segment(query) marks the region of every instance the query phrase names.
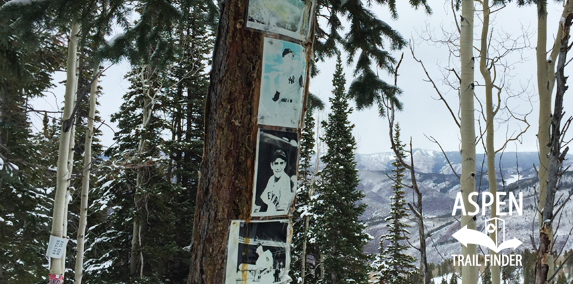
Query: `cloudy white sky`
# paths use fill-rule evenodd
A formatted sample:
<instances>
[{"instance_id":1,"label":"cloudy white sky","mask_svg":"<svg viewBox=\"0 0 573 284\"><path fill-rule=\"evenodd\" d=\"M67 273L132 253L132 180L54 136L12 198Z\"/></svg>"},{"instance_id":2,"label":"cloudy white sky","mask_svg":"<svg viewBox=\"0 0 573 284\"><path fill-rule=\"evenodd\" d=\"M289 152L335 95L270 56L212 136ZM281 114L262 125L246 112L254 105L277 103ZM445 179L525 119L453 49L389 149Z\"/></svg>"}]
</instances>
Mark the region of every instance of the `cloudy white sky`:
<instances>
[{"instance_id":1,"label":"cloudy white sky","mask_svg":"<svg viewBox=\"0 0 573 284\"><path fill-rule=\"evenodd\" d=\"M520 143L510 145L508 151L536 151L537 107L535 66L536 8L532 7L518 8L511 4L494 15L492 45L507 46L514 43L510 38L517 39L516 46L523 48L507 57L507 63L511 65L510 72L505 84L513 95L521 94L524 98L513 98L508 100L508 106L518 114L530 112L527 119L531 126ZM404 111L397 113L396 119L401 124L403 141L407 141L411 136L415 148L439 150L437 145L429 141L426 137L432 136L448 151L457 151L460 145L459 138L459 131L446 108L427 79L421 67L412 57L410 49L393 52L398 59L403 52L404 58L399 70L398 86L402 89L401 101L404 105ZM445 84L444 74L448 74L447 69L459 66L458 58L451 56L450 51L446 45L424 40L430 33L435 40L445 38L443 31L452 32L456 29L450 5L444 1L432 1L433 15L428 15L422 10L415 10L407 5L407 1L398 1L399 18L395 20L390 17L386 7L371 7L378 15L406 38L411 40L417 57L423 61L430 74L456 113L458 103L456 91ZM356 125L354 131L358 144L357 153L365 154L389 151L388 125L385 118L380 118L376 108L360 111L355 110L351 117L352 122ZM129 69L129 64L125 61L110 67L101 83L104 93L100 100L101 106L99 110L104 120L109 123L109 116L118 110L122 102L121 97L129 89L129 83L122 78ZM331 80L335 65L335 59L319 64L321 74L310 82L310 91L327 102L332 90ZM34 103L36 108L53 110L62 105L64 89L59 85L45 98ZM549 44L555 35L562 9L560 4L550 1L548 22ZM496 145L500 146L507 135L525 127L510 121L509 128L506 124L498 126ZM474 39L476 45L481 31L481 17L480 8L476 6ZM105 126L101 126L104 133L103 142L107 147L113 143L113 131ZM345 66L347 87L353 79L353 66ZM476 63L475 82L483 82ZM389 82L394 82L392 77L380 71L379 75ZM479 98L483 98L483 88L478 87L475 94ZM65 74L56 74L55 83L65 78ZM565 110L567 113L572 100L565 99ZM325 119L329 103L324 112L318 114L320 119ZM502 98L507 96L509 92L503 91ZM478 145L477 151L484 152ZM41 120L35 119L35 124Z\"/></svg>"}]
</instances>

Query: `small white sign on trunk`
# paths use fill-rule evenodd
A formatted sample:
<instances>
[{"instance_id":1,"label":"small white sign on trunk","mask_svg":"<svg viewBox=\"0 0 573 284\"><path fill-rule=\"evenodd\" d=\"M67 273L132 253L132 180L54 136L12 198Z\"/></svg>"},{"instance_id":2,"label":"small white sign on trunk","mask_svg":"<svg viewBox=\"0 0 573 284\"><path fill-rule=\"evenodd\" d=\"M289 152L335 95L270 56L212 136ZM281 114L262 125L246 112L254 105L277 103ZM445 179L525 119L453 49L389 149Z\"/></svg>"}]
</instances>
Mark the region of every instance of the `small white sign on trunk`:
<instances>
[{"instance_id":1,"label":"small white sign on trunk","mask_svg":"<svg viewBox=\"0 0 573 284\"><path fill-rule=\"evenodd\" d=\"M54 236L50 236L50 238L48 248L46 252L46 256L50 258L54 258L58 259L63 257L68 240L67 238L62 238Z\"/></svg>"}]
</instances>

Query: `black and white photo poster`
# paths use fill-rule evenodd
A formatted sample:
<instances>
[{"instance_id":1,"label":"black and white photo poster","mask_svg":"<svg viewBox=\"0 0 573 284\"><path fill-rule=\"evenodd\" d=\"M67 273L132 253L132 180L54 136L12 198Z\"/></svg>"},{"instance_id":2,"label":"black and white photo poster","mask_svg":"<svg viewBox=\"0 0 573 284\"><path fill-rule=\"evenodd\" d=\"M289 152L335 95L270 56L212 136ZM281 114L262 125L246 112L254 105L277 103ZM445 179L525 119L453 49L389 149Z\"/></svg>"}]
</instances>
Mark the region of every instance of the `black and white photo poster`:
<instances>
[{"instance_id":1,"label":"black and white photo poster","mask_svg":"<svg viewBox=\"0 0 573 284\"><path fill-rule=\"evenodd\" d=\"M242 220L232 220L230 225L229 236L229 240L227 249L226 284L239 284L258 283L262 284L281 283L285 283L289 280L288 273L290 262L290 251L289 249L292 236L292 228L286 219L284 220L262 221L252 221L248 223Z\"/></svg>"},{"instance_id":2,"label":"black and white photo poster","mask_svg":"<svg viewBox=\"0 0 573 284\"><path fill-rule=\"evenodd\" d=\"M294 128L298 128L302 113L304 84L305 78L305 53L304 48L300 45L293 43L276 39L264 38L263 63L260 96L258 112L258 124Z\"/></svg>"},{"instance_id":3,"label":"black and white photo poster","mask_svg":"<svg viewBox=\"0 0 573 284\"><path fill-rule=\"evenodd\" d=\"M251 28L274 33L286 36L299 40L303 40L308 37L310 24L310 17L312 1L308 0L249 0L247 22L247 28Z\"/></svg>"},{"instance_id":4,"label":"black and white photo poster","mask_svg":"<svg viewBox=\"0 0 573 284\"><path fill-rule=\"evenodd\" d=\"M253 203L251 216L256 217L283 216L287 216L292 203L296 194L297 184L296 177L298 146L297 132L289 132L263 129L259 129L255 167Z\"/></svg>"}]
</instances>

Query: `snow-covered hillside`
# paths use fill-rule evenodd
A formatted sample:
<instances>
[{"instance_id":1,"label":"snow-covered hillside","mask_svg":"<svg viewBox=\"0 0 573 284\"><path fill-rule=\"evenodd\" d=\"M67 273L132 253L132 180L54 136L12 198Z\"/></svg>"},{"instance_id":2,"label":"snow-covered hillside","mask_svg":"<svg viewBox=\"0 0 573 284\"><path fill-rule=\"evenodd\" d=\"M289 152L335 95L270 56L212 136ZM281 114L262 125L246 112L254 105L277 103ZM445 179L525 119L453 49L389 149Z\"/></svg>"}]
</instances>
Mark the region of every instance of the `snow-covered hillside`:
<instances>
[{"instance_id":1,"label":"snow-covered hillside","mask_svg":"<svg viewBox=\"0 0 573 284\"><path fill-rule=\"evenodd\" d=\"M446 152L447 160L441 152L425 150L414 150L414 159L418 183L423 195L423 208L425 219L426 232L430 233L431 237L427 239L428 260L432 262L441 262L443 258L450 259L452 254L460 254L460 244L452 236L459 228L459 223L452 213L456 194L460 189L458 177L452 173L452 168L459 172L460 167L460 153ZM532 249L530 235L536 237L536 233L535 188L537 179L533 165L537 163L537 153L505 153L496 164L502 169L496 168L499 190L504 190L516 194L523 193L523 216L505 217L505 239L516 238L524 242L517 250ZM359 174L361 180L359 188L367 195L363 200L368 206L363 217L368 226L368 231L374 238L365 249L367 253L377 253L380 236L385 233L384 219L389 213L389 201L392 193L390 176L394 157L393 152L367 155L357 155ZM565 205L560 223L556 245L558 251L565 243L566 237L573 227L573 201ZM488 191L486 168L481 169L483 155L477 155L478 178L475 189L481 192ZM562 185L557 195L561 203L573 188L573 175L567 173L562 180ZM410 237L413 244L418 244L417 228L412 217L407 224L412 225ZM480 214L477 219L478 230L483 230L485 220L489 218L489 210L485 216ZM412 200L412 190L406 189L406 199ZM573 248L573 239L567 243L567 249ZM406 183L410 182L409 175L406 175ZM415 250L411 248L411 253L416 254ZM572 164L569 160L565 164Z\"/></svg>"}]
</instances>

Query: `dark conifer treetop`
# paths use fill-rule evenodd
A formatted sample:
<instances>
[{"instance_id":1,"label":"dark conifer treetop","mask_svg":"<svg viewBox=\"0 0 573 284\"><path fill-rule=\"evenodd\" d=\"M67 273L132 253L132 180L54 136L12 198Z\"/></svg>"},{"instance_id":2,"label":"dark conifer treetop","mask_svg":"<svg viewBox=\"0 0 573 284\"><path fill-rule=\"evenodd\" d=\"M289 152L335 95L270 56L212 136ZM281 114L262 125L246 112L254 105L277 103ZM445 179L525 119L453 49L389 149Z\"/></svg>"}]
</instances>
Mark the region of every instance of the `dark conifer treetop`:
<instances>
[{"instance_id":1,"label":"dark conifer treetop","mask_svg":"<svg viewBox=\"0 0 573 284\"><path fill-rule=\"evenodd\" d=\"M326 167L320 172L321 182L317 189L318 197L312 208L313 212L317 217L316 225L317 243L321 253L325 277L319 280L319 283L367 283L368 257L361 252L369 237L364 231L365 226L359 219L365 209L365 204L358 204L365 194L357 189L359 183L354 155L356 143L352 133L353 125L348 121L348 116L352 111L348 104L348 96L345 91L345 81L340 57L338 54L336 69L333 80L334 90L334 97L330 99L332 109L327 122L322 123L325 130L325 135L323 139L328 149L326 154L320 158Z\"/></svg>"},{"instance_id":2,"label":"dark conifer treetop","mask_svg":"<svg viewBox=\"0 0 573 284\"><path fill-rule=\"evenodd\" d=\"M407 241L410 237L407 228L411 227L406 223L409 214L404 196L405 194L402 182L405 170L404 166L397 159L391 164L394 166L392 178L394 182L392 186L393 192L391 199L391 207L389 215L385 220L388 233L380 237L380 253L375 262L376 269L381 283L394 284L404 284L409 283L409 277L415 272L414 257L406 253L409 247ZM400 141L400 130L399 125L396 125L394 139L398 154L405 160L404 144ZM444 276L442 282L446 281Z\"/></svg>"}]
</instances>

